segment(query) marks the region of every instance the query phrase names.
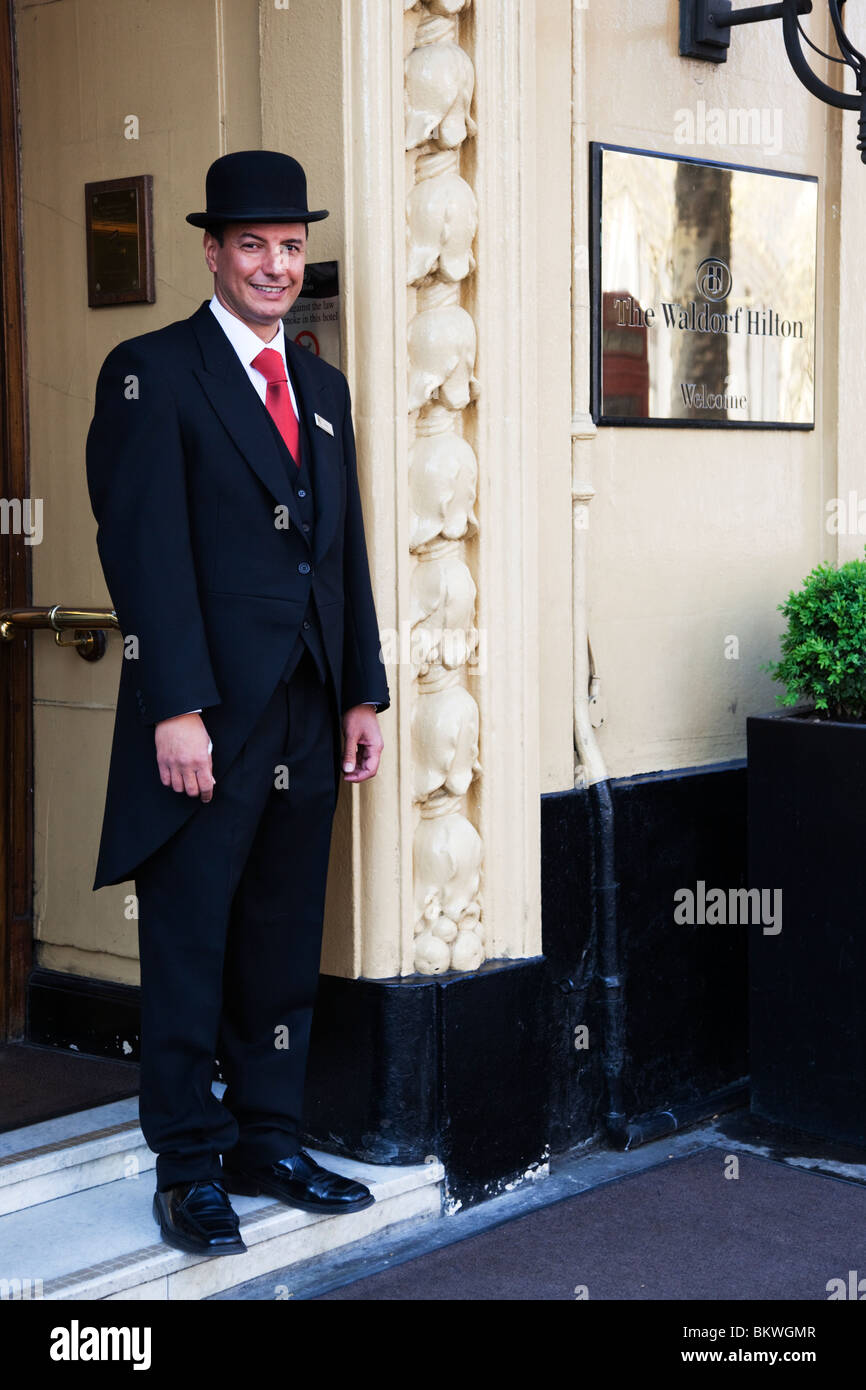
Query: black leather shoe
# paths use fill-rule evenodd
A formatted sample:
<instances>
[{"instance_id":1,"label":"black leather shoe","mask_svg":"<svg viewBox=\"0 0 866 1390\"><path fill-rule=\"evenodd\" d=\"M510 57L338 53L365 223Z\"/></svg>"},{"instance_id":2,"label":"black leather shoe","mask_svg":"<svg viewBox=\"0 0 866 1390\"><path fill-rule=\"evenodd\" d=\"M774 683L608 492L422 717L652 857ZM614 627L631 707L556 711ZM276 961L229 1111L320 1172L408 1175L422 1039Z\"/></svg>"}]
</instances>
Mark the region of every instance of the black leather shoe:
<instances>
[{"instance_id":1,"label":"black leather shoe","mask_svg":"<svg viewBox=\"0 0 866 1390\"><path fill-rule=\"evenodd\" d=\"M271 1195L291 1206L310 1212L331 1214L358 1211L373 1205L375 1198L364 1185L335 1173L316 1163L303 1149L298 1153L262 1167L232 1168L223 1164L223 1179L227 1191L243 1195Z\"/></svg>"},{"instance_id":2,"label":"black leather shoe","mask_svg":"<svg viewBox=\"0 0 866 1390\"><path fill-rule=\"evenodd\" d=\"M187 1253L213 1255L244 1253L247 1248L240 1235L238 1217L231 1205L223 1184L213 1180L199 1180L175 1185L154 1194L153 1213L165 1241L176 1248Z\"/></svg>"}]
</instances>

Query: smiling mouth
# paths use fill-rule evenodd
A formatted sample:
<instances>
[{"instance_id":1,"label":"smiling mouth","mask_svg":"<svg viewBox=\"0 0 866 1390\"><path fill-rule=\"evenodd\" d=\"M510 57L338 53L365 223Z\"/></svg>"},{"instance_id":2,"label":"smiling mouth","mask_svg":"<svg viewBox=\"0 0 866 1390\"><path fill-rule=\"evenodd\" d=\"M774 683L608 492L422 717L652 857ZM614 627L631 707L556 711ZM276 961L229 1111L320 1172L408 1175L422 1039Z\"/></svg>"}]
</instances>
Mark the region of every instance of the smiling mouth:
<instances>
[{"instance_id":1,"label":"smiling mouth","mask_svg":"<svg viewBox=\"0 0 866 1390\"><path fill-rule=\"evenodd\" d=\"M251 283L251 287L258 292L263 293L272 297L278 297L288 290L289 286L273 286Z\"/></svg>"}]
</instances>

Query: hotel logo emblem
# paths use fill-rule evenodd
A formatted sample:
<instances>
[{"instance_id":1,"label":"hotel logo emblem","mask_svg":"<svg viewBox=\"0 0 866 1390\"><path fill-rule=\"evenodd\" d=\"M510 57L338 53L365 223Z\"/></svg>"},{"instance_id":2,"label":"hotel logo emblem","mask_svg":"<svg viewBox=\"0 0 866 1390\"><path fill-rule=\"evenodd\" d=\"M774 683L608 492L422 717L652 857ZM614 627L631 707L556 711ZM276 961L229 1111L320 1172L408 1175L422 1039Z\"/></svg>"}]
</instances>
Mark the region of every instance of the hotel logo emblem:
<instances>
[{"instance_id":1,"label":"hotel logo emblem","mask_svg":"<svg viewBox=\"0 0 866 1390\"><path fill-rule=\"evenodd\" d=\"M730 293L732 286L732 276L728 265L719 258L705 258L698 267L696 277L697 292L705 299L716 302L725 300Z\"/></svg>"}]
</instances>

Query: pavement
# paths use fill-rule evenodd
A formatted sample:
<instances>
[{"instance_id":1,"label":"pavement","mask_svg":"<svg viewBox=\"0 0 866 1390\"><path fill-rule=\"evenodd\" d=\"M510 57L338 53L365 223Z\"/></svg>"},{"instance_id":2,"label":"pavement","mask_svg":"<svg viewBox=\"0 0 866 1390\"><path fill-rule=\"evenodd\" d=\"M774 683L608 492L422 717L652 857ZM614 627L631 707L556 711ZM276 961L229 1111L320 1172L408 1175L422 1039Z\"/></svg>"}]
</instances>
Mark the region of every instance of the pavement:
<instances>
[{"instance_id":1,"label":"pavement","mask_svg":"<svg viewBox=\"0 0 866 1390\"><path fill-rule=\"evenodd\" d=\"M866 1299L866 1152L762 1123L741 1109L624 1153L596 1144L552 1158L549 1173L455 1215L382 1231L352 1246L216 1293L211 1300L394 1301L537 1301L827 1300L857 1298L860 1274Z\"/></svg>"}]
</instances>

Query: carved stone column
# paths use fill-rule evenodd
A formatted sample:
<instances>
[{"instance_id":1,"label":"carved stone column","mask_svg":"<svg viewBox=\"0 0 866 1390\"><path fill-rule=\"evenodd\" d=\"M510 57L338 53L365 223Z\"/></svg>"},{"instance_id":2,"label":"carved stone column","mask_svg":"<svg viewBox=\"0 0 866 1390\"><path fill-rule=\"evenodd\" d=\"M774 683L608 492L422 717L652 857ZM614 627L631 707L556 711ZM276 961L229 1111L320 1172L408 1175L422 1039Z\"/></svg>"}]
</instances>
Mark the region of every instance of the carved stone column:
<instances>
[{"instance_id":1,"label":"carved stone column","mask_svg":"<svg viewBox=\"0 0 866 1390\"><path fill-rule=\"evenodd\" d=\"M335 847L355 879L355 973L369 978L476 970L487 960L532 956L540 951L537 651L537 440L534 419L534 263L528 250L531 226L534 0L343 0L347 367L353 395L363 501L392 707L381 719L387 747L377 784L355 796L351 835Z\"/></svg>"},{"instance_id":2,"label":"carved stone column","mask_svg":"<svg viewBox=\"0 0 866 1390\"><path fill-rule=\"evenodd\" d=\"M426 974L476 969L485 957L481 905L482 841L471 817L478 775L479 708L471 690L470 667L478 648L475 615L476 586L468 561L478 530L474 511L478 464L471 444L477 341L475 322L463 304L466 281L475 269L473 242L479 220L473 187L461 176L461 151L477 130L471 114L474 79L472 59L460 42L459 17L469 0L429 0L411 6L416 24L405 66L406 146L411 158L413 182L407 200L407 276L410 283L408 341L408 404L412 441L409 458L413 568L411 602L413 686L412 732L413 798L417 813L413 850L415 923L414 970Z\"/></svg>"}]
</instances>

